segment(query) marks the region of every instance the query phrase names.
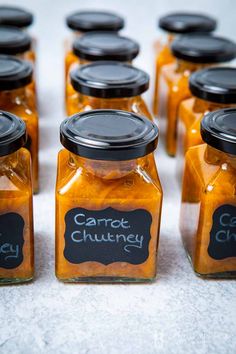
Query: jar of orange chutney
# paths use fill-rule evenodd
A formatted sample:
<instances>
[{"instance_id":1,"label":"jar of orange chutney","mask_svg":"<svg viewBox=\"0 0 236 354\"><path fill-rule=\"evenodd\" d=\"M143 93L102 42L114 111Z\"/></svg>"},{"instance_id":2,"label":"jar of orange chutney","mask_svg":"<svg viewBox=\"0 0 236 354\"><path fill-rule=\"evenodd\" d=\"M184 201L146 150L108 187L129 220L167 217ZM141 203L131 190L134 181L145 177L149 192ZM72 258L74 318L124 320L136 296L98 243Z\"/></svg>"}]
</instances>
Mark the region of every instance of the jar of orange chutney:
<instances>
[{"instance_id":1,"label":"jar of orange chutney","mask_svg":"<svg viewBox=\"0 0 236 354\"><path fill-rule=\"evenodd\" d=\"M61 141L65 149L59 152L56 192L56 274L59 280L70 282L126 282L149 281L154 279L156 275L158 242L162 200L162 190L156 168L153 153L157 145L158 129L150 120L126 111L112 110L96 110L77 114L65 120L61 126Z\"/></svg>"},{"instance_id":2,"label":"jar of orange chutney","mask_svg":"<svg viewBox=\"0 0 236 354\"><path fill-rule=\"evenodd\" d=\"M156 42L155 47L156 51L155 74L155 83L153 103L153 111L154 115L158 115L158 93L158 86L160 71L163 66L174 62L175 58L172 53L170 47L173 40L179 35L190 33L203 32L208 33L213 32L216 28L217 24L216 20L209 16L201 14L196 13L180 12L172 13L165 16L161 17L158 23L158 27L167 33L167 37L165 43Z\"/></svg>"},{"instance_id":3,"label":"jar of orange chutney","mask_svg":"<svg viewBox=\"0 0 236 354\"><path fill-rule=\"evenodd\" d=\"M229 107L236 107L236 68L230 67L218 67L214 68L210 68L197 71L190 76L189 84L190 92L194 97L181 102L179 110L178 119L177 157L177 173L178 179L181 185L182 178L185 152L191 147L203 143L200 131L201 120L206 113L220 109Z\"/></svg>"},{"instance_id":4,"label":"jar of orange chutney","mask_svg":"<svg viewBox=\"0 0 236 354\"><path fill-rule=\"evenodd\" d=\"M124 27L124 19L118 15L114 13L105 11L81 11L75 12L70 15L66 17L66 23L69 29L73 31L73 35L71 39L66 41L65 45L66 49L65 62L65 76L66 78L71 64L78 61L78 58L73 54L72 49L72 44L76 38L80 37L82 34L93 31L104 31L117 32Z\"/></svg>"},{"instance_id":5,"label":"jar of orange chutney","mask_svg":"<svg viewBox=\"0 0 236 354\"><path fill-rule=\"evenodd\" d=\"M235 191L236 181L236 108L232 109L228 108L208 113L203 119L201 123L201 129L202 139L206 144L196 146L189 149L186 155L186 163L183 184L182 202L180 227L184 245L191 261L194 271L199 275L210 277L236 277L236 195Z\"/></svg>"},{"instance_id":6,"label":"jar of orange chutney","mask_svg":"<svg viewBox=\"0 0 236 354\"><path fill-rule=\"evenodd\" d=\"M70 79L69 72L75 68L82 64L86 64L98 61L116 61L130 63L135 59L139 52L139 44L135 41L127 37L119 36L118 34L111 32L91 32L82 36L74 41L73 46L73 54L77 57L77 61L70 66L66 83L66 100L75 93L70 83Z\"/></svg>"},{"instance_id":7,"label":"jar of orange chutney","mask_svg":"<svg viewBox=\"0 0 236 354\"><path fill-rule=\"evenodd\" d=\"M32 194L31 170L30 161L31 161L29 152L24 147L26 140L26 130L25 123L14 115L0 110L0 284L16 283L28 281L33 278L34 270L34 254L33 231Z\"/></svg>"},{"instance_id":8,"label":"jar of orange chutney","mask_svg":"<svg viewBox=\"0 0 236 354\"><path fill-rule=\"evenodd\" d=\"M102 62L97 62L79 67L79 69L75 69L70 72L72 86L75 92L68 100L67 109L68 116L79 112L95 109L119 109L128 111L145 116L152 120L152 117L145 102L141 96L149 87L149 76L145 72L130 65L111 61L106 61Z\"/></svg>"},{"instance_id":9,"label":"jar of orange chutney","mask_svg":"<svg viewBox=\"0 0 236 354\"><path fill-rule=\"evenodd\" d=\"M32 40L30 36L25 32L17 28L11 27L0 27L0 54L4 54L17 56L19 58L31 61L34 67L35 64L35 54L32 48ZM28 87L32 90L34 96L36 96L35 78ZM34 97L36 106L36 97L35 98Z\"/></svg>"},{"instance_id":10,"label":"jar of orange chutney","mask_svg":"<svg viewBox=\"0 0 236 354\"><path fill-rule=\"evenodd\" d=\"M159 113L161 116L166 118L166 147L167 153L171 156L175 156L177 144L177 127L178 109L181 102L191 96L188 83L189 77L194 71L216 64L225 63L235 58L236 54L236 44L229 40L221 37L211 36L203 34L193 34L189 35L185 35L174 41L171 47L172 52L177 59L177 62L172 64L166 65L161 69L159 84L159 92L161 92L159 103Z\"/></svg>"},{"instance_id":11,"label":"jar of orange chutney","mask_svg":"<svg viewBox=\"0 0 236 354\"><path fill-rule=\"evenodd\" d=\"M28 87L32 81L33 69L31 64L27 61L22 60L12 56L0 55L0 109L10 112L22 118L26 124L28 137L27 142L25 147L30 151L32 159L32 164L33 184L34 192L38 192L38 140L39 136L38 127L38 115L35 109L35 103L32 91Z\"/></svg>"}]
</instances>

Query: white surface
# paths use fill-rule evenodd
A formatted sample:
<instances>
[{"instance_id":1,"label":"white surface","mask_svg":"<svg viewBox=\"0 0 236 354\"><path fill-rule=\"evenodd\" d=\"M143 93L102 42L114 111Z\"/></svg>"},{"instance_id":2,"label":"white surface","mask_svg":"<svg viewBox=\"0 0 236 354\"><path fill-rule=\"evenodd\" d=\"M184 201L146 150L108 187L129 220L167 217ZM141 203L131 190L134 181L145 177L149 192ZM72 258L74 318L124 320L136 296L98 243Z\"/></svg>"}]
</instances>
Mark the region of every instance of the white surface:
<instances>
[{"instance_id":1,"label":"white surface","mask_svg":"<svg viewBox=\"0 0 236 354\"><path fill-rule=\"evenodd\" d=\"M174 175L175 160L166 157L160 143L157 155L158 166L164 190L164 203L159 251L158 278L155 283L148 285L65 285L57 281L54 275L54 190L57 152L60 147L58 136L58 129L63 116L63 40L67 33L63 21L66 14L73 10L83 8L106 8L115 10L127 17L127 26L124 32L140 41L142 48L142 52L136 64L151 73L153 68L152 43L157 34L156 25L157 16L176 9L205 11L219 18L221 32L235 39L235 16L236 10L235 1L198 0L190 4L183 0L175 1L138 0L64 1L31 0L19 1L15 0L15 4L26 6L36 14L36 25L32 29L38 37L40 116L40 127L41 141L40 152L41 174L40 179L41 193L34 198L36 273L36 280L28 285L0 287L0 353L91 353L95 354L118 353L126 354L153 353L215 353L236 353L235 329L236 325L236 304L235 297L236 289L234 281L204 281L194 275L183 250L178 230L179 201ZM150 93L147 97L150 103Z\"/></svg>"}]
</instances>

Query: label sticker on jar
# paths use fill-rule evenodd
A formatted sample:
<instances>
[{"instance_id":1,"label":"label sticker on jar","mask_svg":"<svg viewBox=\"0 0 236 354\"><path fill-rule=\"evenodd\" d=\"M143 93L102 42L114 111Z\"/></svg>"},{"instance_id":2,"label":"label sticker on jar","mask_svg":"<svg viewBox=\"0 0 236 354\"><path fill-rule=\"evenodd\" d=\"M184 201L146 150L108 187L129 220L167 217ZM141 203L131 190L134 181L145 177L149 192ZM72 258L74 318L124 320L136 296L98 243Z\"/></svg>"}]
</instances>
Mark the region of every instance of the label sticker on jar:
<instances>
[{"instance_id":1,"label":"label sticker on jar","mask_svg":"<svg viewBox=\"0 0 236 354\"><path fill-rule=\"evenodd\" d=\"M132 211L119 211L112 208L108 208L103 210L89 210L81 208L75 208L68 211L65 217L65 223L66 227L65 234L65 242L64 257L71 263L78 264L90 261L95 261L107 265L116 262L126 262L132 264L140 264L146 261L149 255L149 242L151 238L150 229L152 221L152 217L150 213L143 209L139 209Z\"/></svg>"},{"instance_id":2,"label":"label sticker on jar","mask_svg":"<svg viewBox=\"0 0 236 354\"><path fill-rule=\"evenodd\" d=\"M225 204L227 205L223 205L216 209L213 215L213 221L212 228L210 232L210 242L208 248L208 253L213 259L219 260L231 257L236 257L236 206Z\"/></svg>"},{"instance_id":3,"label":"label sticker on jar","mask_svg":"<svg viewBox=\"0 0 236 354\"><path fill-rule=\"evenodd\" d=\"M23 237L24 221L20 214L14 213L7 213L0 216L0 267L7 269L12 269L18 267L23 261L23 249L24 239Z\"/></svg>"}]
</instances>

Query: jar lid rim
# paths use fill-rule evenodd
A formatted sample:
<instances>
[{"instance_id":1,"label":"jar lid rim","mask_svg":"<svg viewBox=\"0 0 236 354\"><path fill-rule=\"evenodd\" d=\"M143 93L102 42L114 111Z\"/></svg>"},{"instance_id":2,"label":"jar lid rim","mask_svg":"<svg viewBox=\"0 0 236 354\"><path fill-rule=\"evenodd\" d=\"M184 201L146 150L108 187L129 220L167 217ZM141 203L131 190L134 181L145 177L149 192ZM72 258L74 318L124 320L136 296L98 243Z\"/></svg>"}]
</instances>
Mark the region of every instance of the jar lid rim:
<instances>
[{"instance_id":1,"label":"jar lid rim","mask_svg":"<svg viewBox=\"0 0 236 354\"><path fill-rule=\"evenodd\" d=\"M228 109L223 109L208 113L203 118L201 122L201 135L204 142L213 147L219 150L229 154L236 155L236 108L226 108Z\"/></svg>"},{"instance_id":2,"label":"jar lid rim","mask_svg":"<svg viewBox=\"0 0 236 354\"><path fill-rule=\"evenodd\" d=\"M63 121L60 127L60 137L62 145L71 152L83 157L96 160L122 161L135 159L146 155L154 151L157 145L158 135L158 129L156 125L146 118L127 111L115 110L94 110L76 114Z\"/></svg>"}]
</instances>

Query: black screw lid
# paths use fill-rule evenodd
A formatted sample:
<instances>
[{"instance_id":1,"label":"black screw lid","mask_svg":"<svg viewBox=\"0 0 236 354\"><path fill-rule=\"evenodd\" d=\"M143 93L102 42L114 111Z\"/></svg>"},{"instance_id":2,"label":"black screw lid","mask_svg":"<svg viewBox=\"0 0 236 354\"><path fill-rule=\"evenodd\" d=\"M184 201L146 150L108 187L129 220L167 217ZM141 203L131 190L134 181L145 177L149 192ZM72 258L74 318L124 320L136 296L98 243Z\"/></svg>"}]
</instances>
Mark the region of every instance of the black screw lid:
<instances>
[{"instance_id":1,"label":"black screw lid","mask_svg":"<svg viewBox=\"0 0 236 354\"><path fill-rule=\"evenodd\" d=\"M209 16L202 14L196 13L178 12L176 13L171 13L168 15L161 17L158 23L159 27L168 32L177 33L181 34L195 32L211 32L216 29L217 23L215 19Z\"/></svg>"},{"instance_id":2,"label":"black screw lid","mask_svg":"<svg viewBox=\"0 0 236 354\"><path fill-rule=\"evenodd\" d=\"M83 157L91 159L99 160L122 161L129 160L144 156L154 151L157 145L158 135L158 127L146 118L129 112L117 110L95 110L76 114L63 121L60 128L60 137L62 145L67 149L72 152Z\"/></svg>"},{"instance_id":3,"label":"black screw lid","mask_svg":"<svg viewBox=\"0 0 236 354\"><path fill-rule=\"evenodd\" d=\"M15 55L26 52L26 51L30 50L31 46L31 39L26 32L20 30L20 29L12 27L0 27L0 54L10 54Z\"/></svg>"},{"instance_id":4,"label":"black screw lid","mask_svg":"<svg viewBox=\"0 0 236 354\"><path fill-rule=\"evenodd\" d=\"M10 6L0 6L0 25L7 25L14 26L20 28L28 27L29 26L33 23L33 14L24 9L18 7Z\"/></svg>"},{"instance_id":5,"label":"black screw lid","mask_svg":"<svg viewBox=\"0 0 236 354\"><path fill-rule=\"evenodd\" d=\"M33 69L31 64L27 61L16 58L16 57L4 55L0 55L0 91L17 89L18 88L23 87L30 83L32 80Z\"/></svg>"},{"instance_id":6,"label":"black screw lid","mask_svg":"<svg viewBox=\"0 0 236 354\"><path fill-rule=\"evenodd\" d=\"M198 63L216 63L229 61L235 58L236 54L236 44L230 40L222 37L218 37L204 34L192 34L188 35L184 35L172 42L171 49L175 57L186 61Z\"/></svg>"},{"instance_id":7,"label":"black screw lid","mask_svg":"<svg viewBox=\"0 0 236 354\"><path fill-rule=\"evenodd\" d=\"M230 67L217 67L215 68L210 68L197 71L190 76L189 84L190 90L193 95L204 100L213 102L220 103L236 104L236 68Z\"/></svg>"},{"instance_id":8,"label":"black screw lid","mask_svg":"<svg viewBox=\"0 0 236 354\"><path fill-rule=\"evenodd\" d=\"M16 151L25 145L26 141L26 125L21 119L14 115L8 112L2 111L0 109L0 156L4 156L12 153Z\"/></svg>"},{"instance_id":9,"label":"black screw lid","mask_svg":"<svg viewBox=\"0 0 236 354\"><path fill-rule=\"evenodd\" d=\"M73 44L73 53L80 58L90 61L106 60L129 61L133 59L138 55L139 51L139 46L137 42L129 38L121 36L115 33L111 32L90 32L76 39Z\"/></svg>"},{"instance_id":10,"label":"black screw lid","mask_svg":"<svg viewBox=\"0 0 236 354\"><path fill-rule=\"evenodd\" d=\"M229 108L227 109L218 110L205 115L201 122L201 132L202 138L204 142L217 149L230 154L236 155L236 109Z\"/></svg>"},{"instance_id":11,"label":"black screw lid","mask_svg":"<svg viewBox=\"0 0 236 354\"><path fill-rule=\"evenodd\" d=\"M104 98L120 98L137 96L146 91L149 86L149 75L143 71L132 66L131 65L112 61L101 61L90 64L81 66L77 69L72 70L70 74L72 87L77 91L88 96Z\"/></svg>"},{"instance_id":12,"label":"black screw lid","mask_svg":"<svg viewBox=\"0 0 236 354\"><path fill-rule=\"evenodd\" d=\"M124 27L124 19L118 15L114 13L105 11L91 11L80 11L70 14L66 19L67 26L73 30L78 31L84 32L95 31L99 30L100 31L118 31Z\"/></svg>"}]
</instances>

